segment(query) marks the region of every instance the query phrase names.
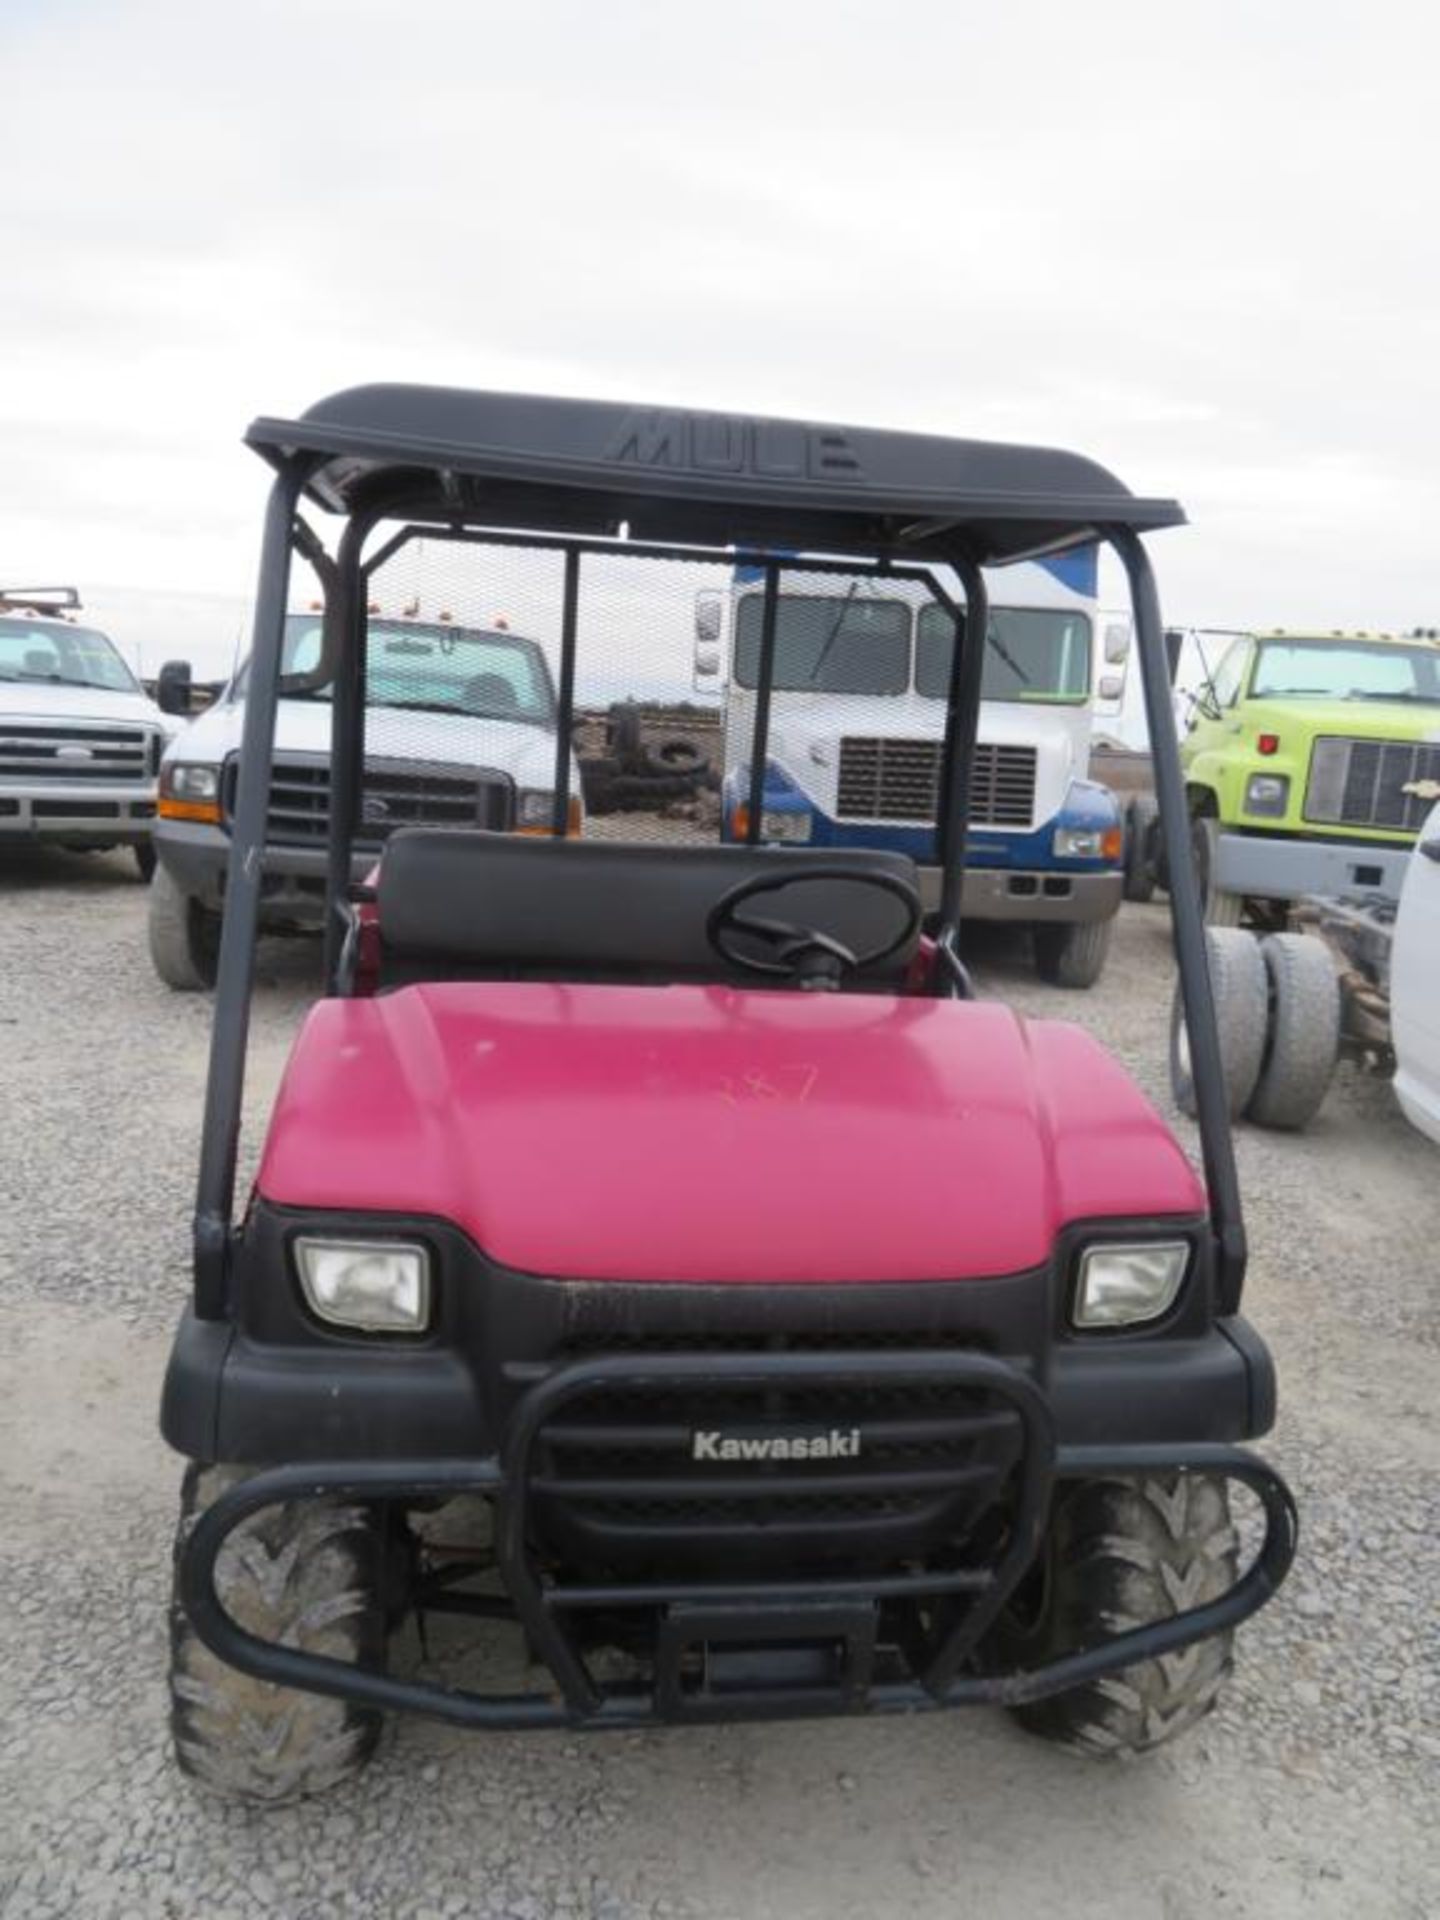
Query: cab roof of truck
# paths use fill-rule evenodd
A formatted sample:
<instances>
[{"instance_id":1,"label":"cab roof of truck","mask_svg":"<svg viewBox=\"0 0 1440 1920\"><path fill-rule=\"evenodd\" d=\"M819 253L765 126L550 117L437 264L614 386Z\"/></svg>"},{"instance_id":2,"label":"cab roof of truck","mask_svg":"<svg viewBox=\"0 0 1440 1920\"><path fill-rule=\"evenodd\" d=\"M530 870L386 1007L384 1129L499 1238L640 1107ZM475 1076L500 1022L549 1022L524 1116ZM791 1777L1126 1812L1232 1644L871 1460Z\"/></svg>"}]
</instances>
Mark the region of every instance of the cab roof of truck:
<instances>
[{"instance_id":1,"label":"cab roof of truck","mask_svg":"<svg viewBox=\"0 0 1440 1920\"><path fill-rule=\"evenodd\" d=\"M294 420L257 418L245 439L277 468L303 467L307 496L328 511L380 518L436 518L459 523L613 538L623 527L636 540L756 550L942 556L961 545L978 564L996 564L1084 545L1114 529L1142 531L1184 524L1185 514L1174 500L1137 497L1104 468L1078 455L1050 449L785 419L412 385L372 385L336 393Z\"/></svg>"},{"instance_id":2,"label":"cab roof of truck","mask_svg":"<svg viewBox=\"0 0 1440 1920\"><path fill-rule=\"evenodd\" d=\"M1328 630L1312 628L1276 628L1268 630L1254 630L1251 637L1258 641L1270 640L1320 642L1362 643L1380 645L1406 645L1427 644L1440 649L1440 628L1418 628L1403 633L1375 630Z\"/></svg>"}]
</instances>

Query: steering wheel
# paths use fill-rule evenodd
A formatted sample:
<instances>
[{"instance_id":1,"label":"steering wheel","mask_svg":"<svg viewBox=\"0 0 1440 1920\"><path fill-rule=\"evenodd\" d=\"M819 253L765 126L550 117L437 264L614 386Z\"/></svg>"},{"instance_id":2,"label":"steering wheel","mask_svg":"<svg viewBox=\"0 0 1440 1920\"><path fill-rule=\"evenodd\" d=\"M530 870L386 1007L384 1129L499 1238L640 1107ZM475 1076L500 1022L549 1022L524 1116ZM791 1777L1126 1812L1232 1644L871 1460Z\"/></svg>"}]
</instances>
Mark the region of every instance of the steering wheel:
<instances>
[{"instance_id":1,"label":"steering wheel","mask_svg":"<svg viewBox=\"0 0 1440 1920\"><path fill-rule=\"evenodd\" d=\"M837 991L845 972L872 966L902 950L918 932L923 918L923 905L915 883L894 873L857 869L838 864L755 875L728 890L708 913L704 932L717 954L732 967L766 977L789 978L804 990ZM900 930L888 941L860 955L830 934L790 922L744 914L738 909L757 896L808 883L839 881L885 893L900 902L906 911ZM734 945L735 935L743 935L774 951L775 959L765 959Z\"/></svg>"}]
</instances>

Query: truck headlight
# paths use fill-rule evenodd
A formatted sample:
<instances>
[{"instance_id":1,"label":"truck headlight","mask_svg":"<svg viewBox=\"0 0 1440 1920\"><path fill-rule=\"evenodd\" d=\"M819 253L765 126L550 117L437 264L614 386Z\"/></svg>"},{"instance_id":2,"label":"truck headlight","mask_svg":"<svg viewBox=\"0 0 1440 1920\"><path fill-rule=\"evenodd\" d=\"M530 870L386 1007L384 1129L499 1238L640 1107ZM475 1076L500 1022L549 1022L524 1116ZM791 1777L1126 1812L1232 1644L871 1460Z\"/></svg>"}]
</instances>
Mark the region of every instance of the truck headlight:
<instances>
[{"instance_id":1,"label":"truck headlight","mask_svg":"<svg viewBox=\"0 0 1440 1920\"><path fill-rule=\"evenodd\" d=\"M552 831L555 795L552 790L525 789L518 793L516 807L516 826L521 833L548 834ZM580 834L583 818L582 804L578 794L572 792L567 801L566 832L570 837Z\"/></svg>"},{"instance_id":2,"label":"truck headlight","mask_svg":"<svg viewBox=\"0 0 1440 1920\"><path fill-rule=\"evenodd\" d=\"M1282 817L1288 805L1289 778L1285 776L1266 774L1254 774L1249 777L1245 791L1244 812L1266 817Z\"/></svg>"},{"instance_id":3,"label":"truck headlight","mask_svg":"<svg viewBox=\"0 0 1440 1920\"><path fill-rule=\"evenodd\" d=\"M295 1241L295 1254L302 1292L309 1307L320 1319L337 1326L369 1332L417 1333L428 1327L430 1316L429 1256L423 1247L410 1243L369 1240L348 1241L301 1237Z\"/></svg>"},{"instance_id":4,"label":"truck headlight","mask_svg":"<svg viewBox=\"0 0 1440 1920\"><path fill-rule=\"evenodd\" d=\"M1190 1251L1186 1242L1122 1243L1090 1246L1081 1257L1071 1316L1075 1327L1087 1329L1130 1326L1158 1319L1168 1311L1177 1298L1186 1273Z\"/></svg>"},{"instance_id":5,"label":"truck headlight","mask_svg":"<svg viewBox=\"0 0 1440 1920\"><path fill-rule=\"evenodd\" d=\"M1055 858L1083 859L1119 861L1122 849L1122 833L1120 827L1104 828L1085 828L1061 826L1056 829L1052 838L1052 853Z\"/></svg>"},{"instance_id":6,"label":"truck headlight","mask_svg":"<svg viewBox=\"0 0 1440 1920\"><path fill-rule=\"evenodd\" d=\"M171 762L161 765L157 799L157 814L162 818L218 823L220 819L220 768L214 765L200 763Z\"/></svg>"},{"instance_id":7,"label":"truck headlight","mask_svg":"<svg viewBox=\"0 0 1440 1920\"><path fill-rule=\"evenodd\" d=\"M762 814L762 839L769 842L806 843L811 839L812 824L809 812L767 809Z\"/></svg>"}]
</instances>

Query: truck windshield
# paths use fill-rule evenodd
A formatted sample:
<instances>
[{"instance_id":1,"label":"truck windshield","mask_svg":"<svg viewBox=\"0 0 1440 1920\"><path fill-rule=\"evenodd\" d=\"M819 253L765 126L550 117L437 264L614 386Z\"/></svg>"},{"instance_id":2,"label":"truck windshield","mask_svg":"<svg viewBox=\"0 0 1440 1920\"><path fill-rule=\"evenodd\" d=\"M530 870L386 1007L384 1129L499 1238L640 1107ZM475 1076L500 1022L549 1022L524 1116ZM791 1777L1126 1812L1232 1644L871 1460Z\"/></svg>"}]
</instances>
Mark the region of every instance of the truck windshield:
<instances>
[{"instance_id":1,"label":"truck windshield","mask_svg":"<svg viewBox=\"0 0 1440 1920\"><path fill-rule=\"evenodd\" d=\"M909 685L910 609L903 601L851 594L845 595L780 595L777 612L773 687L778 690L874 695L903 694ZM763 594L743 596L737 609L735 673L740 685L754 687L757 681L763 618Z\"/></svg>"},{"instance_id":2,"label":"truck windshield","mask_svg":"<svg viewBox=\"0 0 1440 1920\"><path fill-rule=\"evenodd\" d=\"M982 682L983 700L1084 704L1090 693L1090 622L1084 614L1066 611L992 608ZM919 612L916 688L924 696L937 699L947 698L954 643L954 622L946 609L932 603Z\"/></svg>"},{"instance_id":3,"label":"truck windshield","mask_svg":"<svg viewBox=\"0 0 1440 1920\"><path fill-rule=\"evenodd\" d=\"M555 723L555 695L545 656L536 641L492 629L468 629L439 622L371 622L367 631L366 696L367 706L460 713L546 725ZM293 676L313 671L321 658L322 630L318 616L308 615L287 618L281 673ZM328 684L298 697L328 700L332 693ZM235 695L243 696L248 675L248 663L236 678Z\"/></svg>"},{"instance_id":4,"label":"truck windshield","mask_svg":"<svg viewBox=\"0 0 1440 1920\"><path fill-rule=\"evenodd\" d=\"M1263 642L1260 648L1251 689L1252 698L1365 698L1440 704L1440 651L1431 648L1321 640Z\"/></svg>"},{"instance_id":5,"label":"truck windshield","mask_svg":"<svg viewBox=\"0 0 1440 1920\"><path fill-rule=\"evenodd\" d=\"M126 693L140 692L139 682L109 640L100 632L56 621L30 621L24 618L7 616L0 620L0 680L88 687Z\"/></svg>"}]
</instances>

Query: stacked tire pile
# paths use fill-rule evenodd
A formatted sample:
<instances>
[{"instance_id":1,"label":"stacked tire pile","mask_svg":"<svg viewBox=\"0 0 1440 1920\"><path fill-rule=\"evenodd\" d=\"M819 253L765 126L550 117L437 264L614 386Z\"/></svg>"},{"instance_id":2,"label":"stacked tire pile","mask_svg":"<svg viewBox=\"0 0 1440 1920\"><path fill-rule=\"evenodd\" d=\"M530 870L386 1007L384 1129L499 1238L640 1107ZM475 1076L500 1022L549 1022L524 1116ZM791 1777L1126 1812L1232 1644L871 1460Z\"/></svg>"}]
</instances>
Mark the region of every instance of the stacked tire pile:
<instances>
[{"instance_id":1,"label":"stacked tire pile","mask_svg":"<svg viewBox=\"0 0 1440 1920\"><path fill-rule=\"evenodd\" d=\"M654 742L647 740L640 707L633 702L613 705L606 719L603 753L579 761L586 811L596 816L624 812L660 812L677 803L689 802L717 784L710 760L693 741L679 734Z\"/></svg>"}]
</instances>

